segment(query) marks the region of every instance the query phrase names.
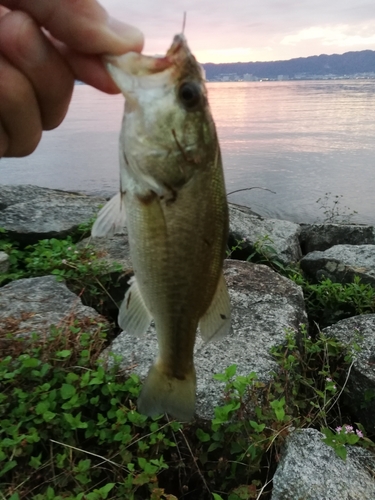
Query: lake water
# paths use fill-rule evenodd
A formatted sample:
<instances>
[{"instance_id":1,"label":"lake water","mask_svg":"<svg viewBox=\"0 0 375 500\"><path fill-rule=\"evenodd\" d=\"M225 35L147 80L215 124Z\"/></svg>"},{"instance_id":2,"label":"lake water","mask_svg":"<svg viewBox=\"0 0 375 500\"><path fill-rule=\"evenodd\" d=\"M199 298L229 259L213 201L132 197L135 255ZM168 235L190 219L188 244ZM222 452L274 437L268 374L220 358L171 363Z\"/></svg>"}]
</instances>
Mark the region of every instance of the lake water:
<instances>
[{"instance_id":1,"label":"lake water","mask_svg":"<svg viewBox=\"0 0 375 500\"><path fill-rule=\"evenodd\" d=\"M340 213L358 211L353 221L375 224L375 81L333 81L208 83L209 98L221 143L227 188L227 192L257 186L276 192L255 189L230 195L228 200L249 206L259 214L301 222L313 222L324 217L322 203L316 201L328 192L328 211L338 195ZM123 96L107 96L85 85L76 85L72 102L66 119L58 129L44 134L42 142L31 156L20 159L0 159L0 184L32 184L53 188L109 195L118 190L118 173L117 146L123 106Z\"/></svg>"}]
</instances>

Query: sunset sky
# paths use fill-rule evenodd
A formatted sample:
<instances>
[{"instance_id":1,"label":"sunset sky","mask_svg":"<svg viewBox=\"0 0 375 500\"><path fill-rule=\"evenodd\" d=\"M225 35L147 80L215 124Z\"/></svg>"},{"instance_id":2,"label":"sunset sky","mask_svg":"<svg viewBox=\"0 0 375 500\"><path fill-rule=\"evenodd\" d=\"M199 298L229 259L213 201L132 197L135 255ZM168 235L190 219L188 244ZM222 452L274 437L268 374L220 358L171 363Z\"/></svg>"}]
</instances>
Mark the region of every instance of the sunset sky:
<instances>
[{"instance_id":1,"label":"sunset sky","mask_svg":"<svg viewBox=\"0 0 375 500\"><path fill-rule=\"evenodd\" d=\"M369 0L123 0L100 0L101 4L115 17L139 27L145 34L145 52L151 54L164 54L171 42L173 35L181 31L184 10L188 13L185 34L192 50L200 62L227 62L284 60L296 57L306 57L312 55L342 53L353 50L375 49L375 0Z\"/></svg>"}]
</instances>

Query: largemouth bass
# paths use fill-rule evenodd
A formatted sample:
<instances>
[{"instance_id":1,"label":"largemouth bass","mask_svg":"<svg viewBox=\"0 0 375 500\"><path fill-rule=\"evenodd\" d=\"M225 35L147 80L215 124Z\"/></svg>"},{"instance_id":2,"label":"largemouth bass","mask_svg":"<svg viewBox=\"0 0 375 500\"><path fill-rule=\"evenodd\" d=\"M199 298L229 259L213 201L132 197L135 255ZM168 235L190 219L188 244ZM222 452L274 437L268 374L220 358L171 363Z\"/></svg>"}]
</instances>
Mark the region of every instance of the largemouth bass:
<instances>
[{"instance_id":1,"label":"largemouth bass","mask_svg":"<svg viewBox=\"0 0 375 500\"><path fill-rule=\"evenodd\" d=\"M230 329L230 300L222 273L228 232L228 212L219 143L209 107L201 68L190 51L183 35L176 35L165 57L151 57L134 53L107 58L107 67L114 80L125 96L125 108L120 139L120 193L103 208L93 228L92 236L101 236L121 230L126 220L132 262L135 276L120 308L118 321L121 328L129 333L142 334L154 319L159 349L157 358L144 383L138 402L139 412L150 416L166 412L182 421L191 419L195 411L196 379L193 358L193 352L198 324L204 340L223 337Z\"/></svg>"}]
</instances>

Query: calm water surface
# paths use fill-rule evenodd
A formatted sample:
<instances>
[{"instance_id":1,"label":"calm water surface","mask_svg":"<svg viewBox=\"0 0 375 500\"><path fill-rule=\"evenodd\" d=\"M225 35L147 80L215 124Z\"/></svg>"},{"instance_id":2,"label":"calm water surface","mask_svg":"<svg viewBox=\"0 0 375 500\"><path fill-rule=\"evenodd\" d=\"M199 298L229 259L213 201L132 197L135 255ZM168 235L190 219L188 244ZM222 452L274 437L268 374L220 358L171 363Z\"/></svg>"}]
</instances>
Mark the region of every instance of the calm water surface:
<instances>
[{"instance_id":1,"label":"calm water surface","mask_svg":"<svg viewBox=\"0 0 375 500\"><path fill-rule=\"evenodd\" d=\"M353 221L375 224L375 81L345 81L208 83L210 103L220 138L228 193L237 189L256 186L266 188L276 193L256 189L230 195L228 200L249 206L261 214L301 222L312 222L324 216L317 199L331 191L329 198L333 201L335 195L340 195L341 212L358 212ZM112 195L118 189L118 173L117 146L124 99L120 96L108 96L84 85L77 85L67 118L59 128L45 134L36 152L24 159L0 159L0 184L32 184L54 188Z\"/></svg>"}]
</instances>

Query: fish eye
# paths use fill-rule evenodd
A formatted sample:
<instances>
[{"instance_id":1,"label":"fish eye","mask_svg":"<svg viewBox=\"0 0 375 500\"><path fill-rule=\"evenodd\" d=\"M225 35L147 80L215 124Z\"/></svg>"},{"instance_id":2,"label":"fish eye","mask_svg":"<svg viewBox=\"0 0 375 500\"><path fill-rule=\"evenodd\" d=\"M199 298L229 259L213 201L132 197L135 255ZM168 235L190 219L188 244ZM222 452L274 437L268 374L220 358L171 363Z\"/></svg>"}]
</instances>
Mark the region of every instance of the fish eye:
<instances>
[{"instance_id":1,"label":"fish eye","mask_svg":"<svg viewBox=\"0 0 375 500\"><path fill-rule=\"evenodd\" d=\"M194 82L184 82L180 87L178 92L178 96L183 106L188 110L193 110L200 104L201 100L201 91L199 85Z\"/></svg>"}]
</instances>

